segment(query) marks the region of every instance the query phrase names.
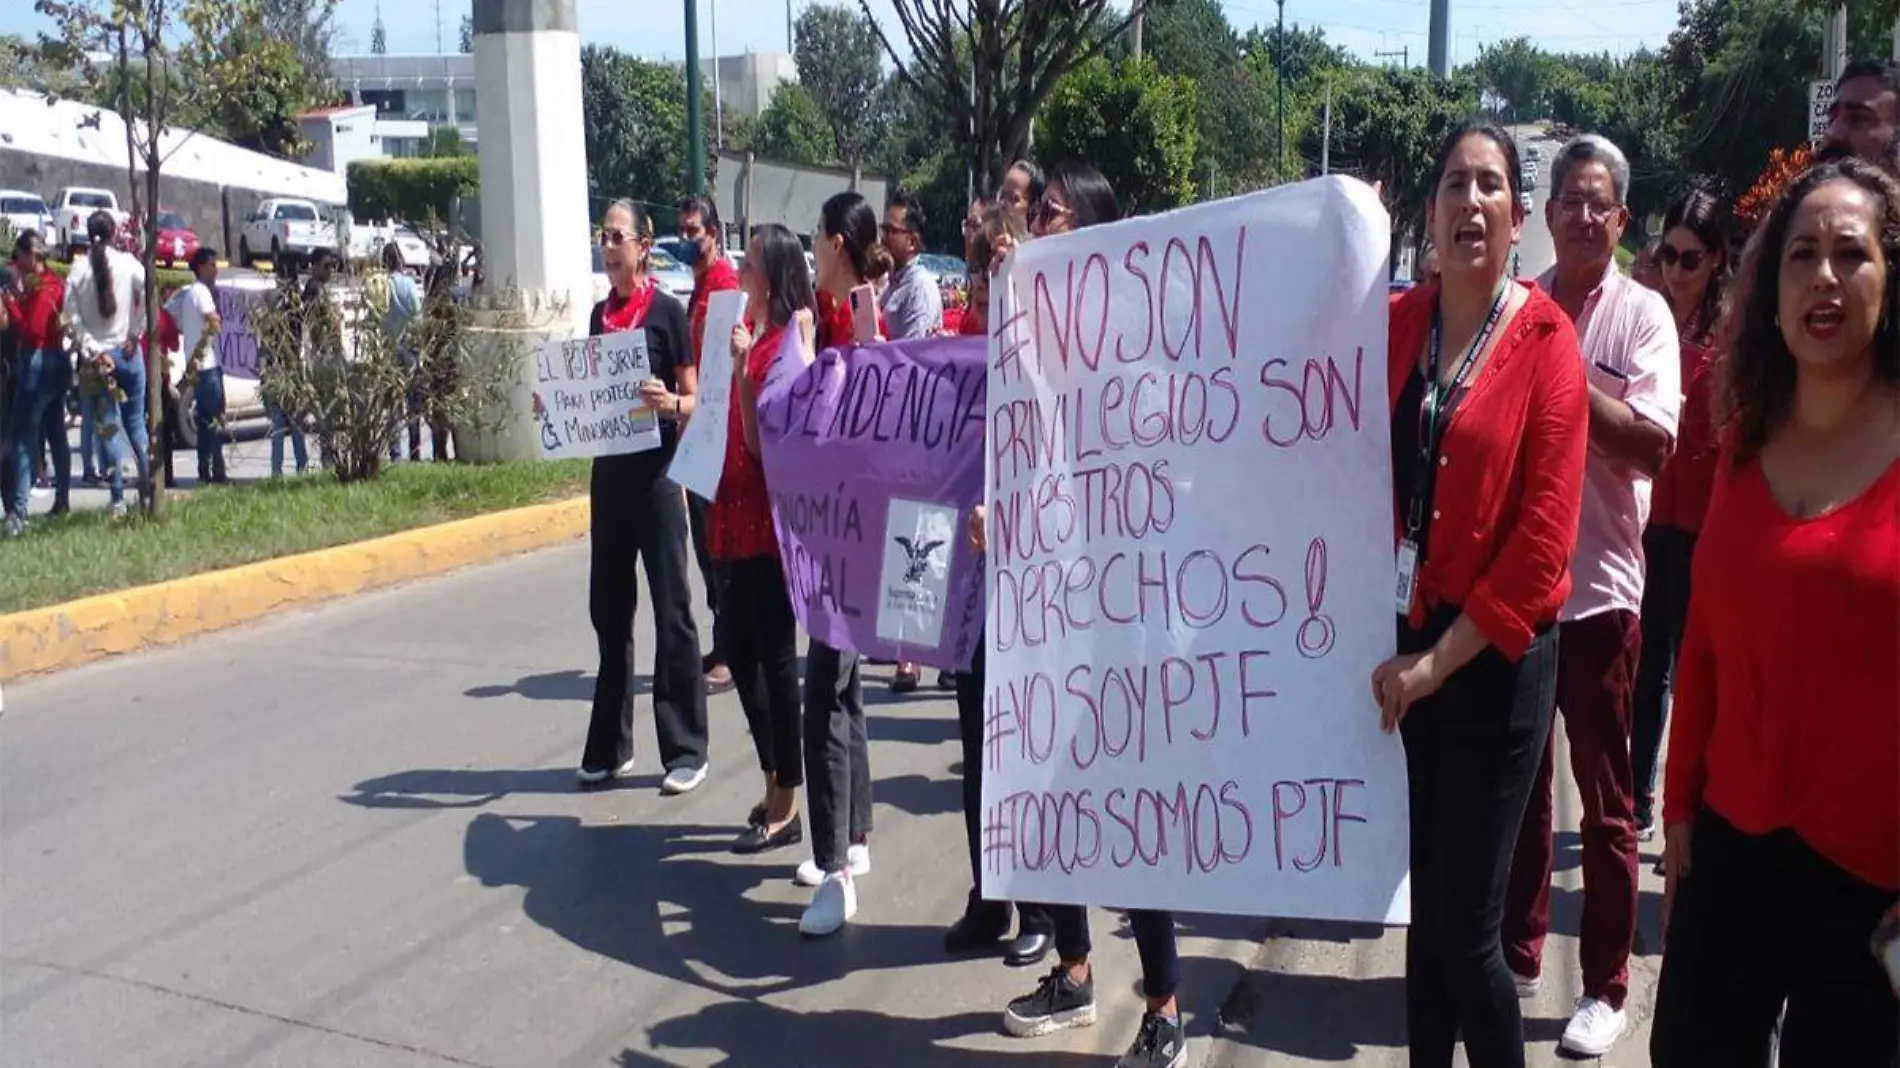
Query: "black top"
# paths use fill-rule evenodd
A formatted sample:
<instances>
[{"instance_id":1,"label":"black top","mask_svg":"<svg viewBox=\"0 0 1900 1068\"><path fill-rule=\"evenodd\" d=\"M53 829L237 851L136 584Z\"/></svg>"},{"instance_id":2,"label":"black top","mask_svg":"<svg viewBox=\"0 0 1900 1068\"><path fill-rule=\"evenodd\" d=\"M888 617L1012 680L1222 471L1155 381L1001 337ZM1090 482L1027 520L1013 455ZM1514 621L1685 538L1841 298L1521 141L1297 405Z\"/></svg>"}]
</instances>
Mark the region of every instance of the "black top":
<instances>
[{"instance_id":1,"label":"black top","mask_svg":"<svg viewBox=\"0 0 1900 1068\"><path fill-rule=\"evenodd\" d=\"M690 324L684 305L663 290L655 290L644 323L650 372L676 394L679 389L678 368L692 365ZM595 461L596 469L611 467L633 479L647 480L664 477L677 447L678 428L674 421L663 417L659 422L661 437L660 448L638 453L599 457ZM590 314L589 327L590 337L605 334L604 319L606 301L595 304Z\"/></svg>"},{"instance_id":2,"label":"black top","mask_svg":"<svg viewBox=\"0 0 1900 1068\"><path fill-rule=\"evenodd\" d=\"M1391 441L1395 512L1403 533L1422 456L1422 436L1425 430L1422 409L1425 396L1425 374L1414 364L1402 390L1392 418ZM1421 551L1427 546L1432 517L1431 498L1435 494L1435 481L1426 483L1430 488L1417 537ZM1464 385L1447 399L1438 417L1440 438L1454 411L1470 388Z\"/></svg>"}]
</instances>

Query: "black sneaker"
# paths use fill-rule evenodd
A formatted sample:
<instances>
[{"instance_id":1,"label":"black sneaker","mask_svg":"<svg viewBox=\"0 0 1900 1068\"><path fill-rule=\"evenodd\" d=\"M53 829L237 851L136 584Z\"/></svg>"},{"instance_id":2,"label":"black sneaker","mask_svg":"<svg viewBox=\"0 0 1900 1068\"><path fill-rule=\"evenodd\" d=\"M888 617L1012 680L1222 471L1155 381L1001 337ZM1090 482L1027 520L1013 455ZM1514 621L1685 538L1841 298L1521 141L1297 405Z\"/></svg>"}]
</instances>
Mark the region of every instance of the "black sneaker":
<instances>
[{"instance_id":1,"label":"black sneaker","mask_svg":"<svg viewBox=\"0 0 1900 1068\"><path fill-rule=\"evenodd\" d=\"M1150 1012L1144 1015L1138 1035L1128 1051L1116 1062L1117 1068L1183 1068L1187 1063L1186 1041L1179 1017L1169 1017Z\"/></svg>"},{"instance_id":2,"label":"black sneaker","mask_svg":"<svg viewBox=\"0 0 1900 1068\"><path fill-rule=\"evenodd\" d=\"M1034 992L1008 1002L1004 1016L1004 1029L1010 1035L1023 1038L1033 1038L1072 1028L1091 1026L1097 1022L1092 972L1079 985L1069 979L1067 966L1059 963L1041 982Z\"/></svg>"}]
</instances>

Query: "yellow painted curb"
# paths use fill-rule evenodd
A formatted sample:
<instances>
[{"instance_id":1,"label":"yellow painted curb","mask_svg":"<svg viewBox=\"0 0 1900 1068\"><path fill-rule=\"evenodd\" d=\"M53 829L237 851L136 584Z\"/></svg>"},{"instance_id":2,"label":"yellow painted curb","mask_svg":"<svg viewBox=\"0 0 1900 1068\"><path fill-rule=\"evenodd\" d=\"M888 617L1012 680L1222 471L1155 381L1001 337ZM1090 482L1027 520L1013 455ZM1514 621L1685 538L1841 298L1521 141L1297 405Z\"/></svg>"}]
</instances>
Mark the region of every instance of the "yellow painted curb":
<instances>
[{"instance_id":1,"label":"yellow painted curb","mask_svg":"<svg viewBox=\"0 0 1900 1068\"><path fill-rule=\"evenodd\" d=\"M0 681L64 669L157 644L168 644L244 623L282 610L313 604L571 540L588 532L590 505L584 497L470 518L369 540L0 616Z\"/></svg>"}]
</instances>

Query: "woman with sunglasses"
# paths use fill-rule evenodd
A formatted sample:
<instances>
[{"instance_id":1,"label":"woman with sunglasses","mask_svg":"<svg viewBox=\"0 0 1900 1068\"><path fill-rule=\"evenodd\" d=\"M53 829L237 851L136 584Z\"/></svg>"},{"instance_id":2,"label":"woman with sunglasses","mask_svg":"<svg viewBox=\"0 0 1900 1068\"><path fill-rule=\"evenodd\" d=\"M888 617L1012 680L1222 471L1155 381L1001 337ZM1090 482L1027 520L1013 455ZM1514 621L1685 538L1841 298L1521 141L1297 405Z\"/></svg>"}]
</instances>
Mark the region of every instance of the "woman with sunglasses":
<instances>
[{"instance_id":1,"label":"woman with sunglasses","mask_svg":"<svg viewBox=\"0 0 1900 1068\"><path fill-rule=\"evenodd\" d=\"M835 649L813 638L809 643L803 697L804 736L808 807L814 857L796 872L797 883L817 888L798 925L802 934L817 937L836 933L857 911L856 879L869 872L868 836L872 828L871 781L858 652ZM856 344L851 307L853 291L875 283L889 272L892 260L879 239L878 218L864 198L855 192L843 192L826 200L812 244L817 268L815 348L847 348ZM882 340L885 329L882 314L877 312L877 340Z\"/></svg>"},{"instance_id":2,"label":"woman with sunglasses","mask_svg":"<svg viewBox=\"0 0 1900 1068\"><path fill-rule=\"evenodd\" d=\"M1673 312L1680 340L1683 404L1676 448L1653 482L1651 516L1643 538L1646 574L1641 614L1641 651L1632 709L1631 753L1639 841L1654 838L1657 770L1670 692L1690 595L1690 562L1715 475L1716 450L1710 409L1713 394L1711 334L1719 316L1727 280L1725 216L1720 200L1705 191L1691 190L1669 208L1655 256L1664 280L1662 291Z\"/></svg>"},{"instance_id":3,"label":"woman with sunglasses","mask_svg":"<svg viewBox=\"0 0 1900 1068\"><path fill-rule=\"evenodd\" d=\"M782 225L768 224L756 227L738 276L754 326L736 325L731 338L737 418L729 420L724 469L708 513L708 551L723 573L719 611L731 679L747 718L765 781L764 799L750 812L747 828L732 845L734 853L753 854L801 842L804 833L797 809L797 790L805 782L797 653L797 625L779 552L762 460L756 401L776 358L802 344L790 331L810 328L813 295L810 275L799 240Z\"/></svg>"},{"instance_id":4,"label":"woman with sunglasses","mask_svg":"<svg viewBox=\"0 0 1900 1068\"><path fill-rule=\"evenodd\" d=\"M1097 1018L1091 957L1092 947L1088 909L1078 905L1024 904L1018 906L1022 931L1010 952L1010 963L1027 965L1042 957L1052 942L1059 961L1032 992L1009 1001L1004 1012L1005 1032L1018 1037L1037 1037L1073 1027L1093 1026ZM1181 1068L1188 1056L1176 994L1181 979L1172 913L1158 910L1129 909L1126 913L1143 971L1144 1014L1133 1042L1117 1062L1118 1068ZM1121 219L1121 207L1110 184L1093 166L1067 161L1050 169L1042 195L1027 214L1031 237L1053 236ZM965 776L982 767L982 758L969 759L972 738L980 746L984 656L978 652L973 686L959 689L959 711L964 730ZM1013 244L1007 231L992 237L998 262ZM980 552L986 541L981 508L971 525ZM966 783L966 822L970 816L971 792ZM972 906L988 906L972 894ZM974 789L980 803L980 778ZM972 844L973 864L979 859Z\"/></svg>"},{"instance_id":5,"label":"woman with sunglasses","mask_svg":"<svg viewBox=\"0 0 1900 1068\"><path fill-rule=\"evenodd\" d=\"M703 781L707 768L707 715L698 644L688 585L687 522L683 490L665 475L677 446L678 424L694 410L697 374L686 311L646 271L654 230L643 209L630 200L618 200L606 209L600 234L603 264L613 289L590 313L590 334L596 336L644 329L651 377L641 386L640 401L658 417L662 446L644 452L597 457L590 476L591 524L590 616L598 639L600 662L587 741L578 778L584 787L630 776L634 771L630 674L634 614L638 599L637 564L644 563L654 620L655 654L651 697L665 776L660 788L669 795L689 792Z\"/></svg>"}]
</instances>

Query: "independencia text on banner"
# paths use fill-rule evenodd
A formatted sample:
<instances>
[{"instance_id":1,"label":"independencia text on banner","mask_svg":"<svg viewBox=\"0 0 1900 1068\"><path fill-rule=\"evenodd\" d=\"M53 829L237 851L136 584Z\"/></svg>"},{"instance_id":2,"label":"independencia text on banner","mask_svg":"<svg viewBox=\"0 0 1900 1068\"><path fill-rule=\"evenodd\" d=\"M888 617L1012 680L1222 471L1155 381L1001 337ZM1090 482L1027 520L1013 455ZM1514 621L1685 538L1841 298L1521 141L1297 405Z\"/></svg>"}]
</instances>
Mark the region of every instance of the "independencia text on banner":
<instances>
[{"instance_id":1,"label":"independencia text on banner","mask_svg":"<svg viewBox=\"0 0 1900 1068\"><path fill-rule=\"evenodd\" d=\"M797 618L811 636L832 646L954 671L969 666L981 625L981 564L966 538L967 520L982 491L985 347L981 339L942 338L826 350L807 365L792 346L785 348L758 401L761 442L780 547Z\"/></svg>"},{"instance_id":2,"label":"independencia text on banner","mask_svg":"<svg viewBox=\"0 0 1900 1068\"><path fill-rule=\"evenodd\" d=\"M532 352L537 379L532 405L541 440L543 459L585 458L642 452L660 447L661 437L657 416L640 400L640 386L651 377L645 330L639 329L596 337L542 342Z\"/></svg>"},{"instance_id":3,"label":"independencia text on banner","mask_svg":"<svg viewBox=\"0 0 1900 1068\"><path fill-rule=\"evenodd\" d=\"M1386 380L1388 218L1370 189L1352 179L1330 178L1023 244L992 291L988 445L986 769L981 834L986 898L1401 923L1409 919L1407 774L1399 738L1380 732L1368 678L1395 647L1393 523Z\"/></svg>"}]
</instances>

